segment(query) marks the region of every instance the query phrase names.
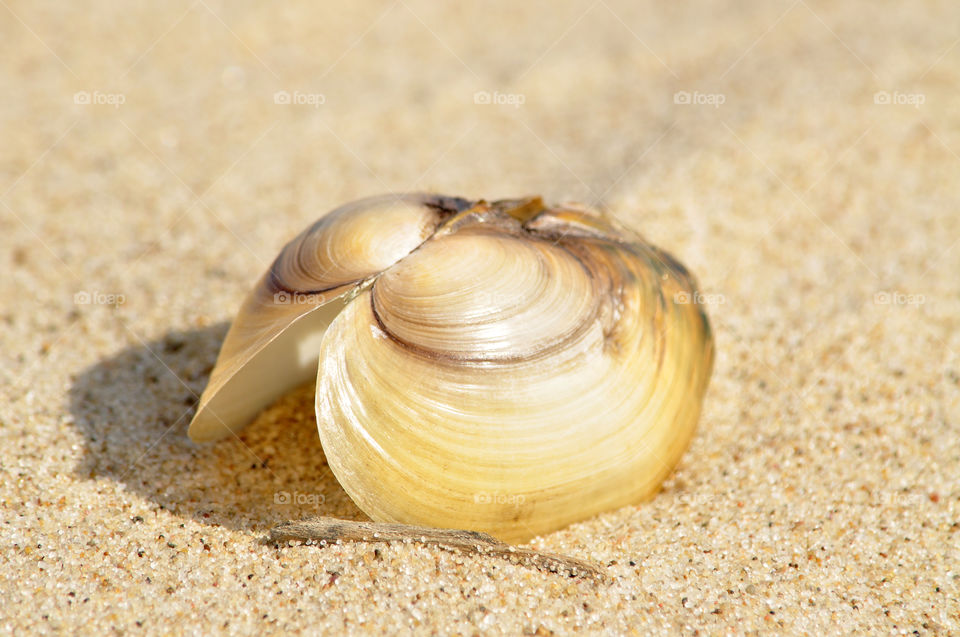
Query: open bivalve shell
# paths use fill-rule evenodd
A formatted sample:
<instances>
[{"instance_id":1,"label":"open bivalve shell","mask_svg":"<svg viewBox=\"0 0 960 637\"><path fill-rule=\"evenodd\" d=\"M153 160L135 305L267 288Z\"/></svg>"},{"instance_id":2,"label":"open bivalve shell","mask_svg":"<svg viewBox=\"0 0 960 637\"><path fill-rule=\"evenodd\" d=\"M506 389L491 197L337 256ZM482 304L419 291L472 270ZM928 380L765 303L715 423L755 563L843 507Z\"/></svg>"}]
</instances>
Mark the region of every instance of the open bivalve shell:
<instances>
[{"instance_id":1,"label":"open bivalve shell","mask_svg":"<svg viewBox=\"0 0 960 637\"><path fill-rule=\"evenodd\" d=\"M713 338L692 277L678 261L592 210L577 206L546 206L537 198L489 202L426 194L365 198L332 211L288 244L245 301L228 334L188 433L194 441L217 440L246 426L267 404L317 374L316 418L327 463L346 492L372 520L484 531L507 541L521 541L603 512L650 498L680 458L695 429L712 366Z\"/></svg>"}]
</instances>

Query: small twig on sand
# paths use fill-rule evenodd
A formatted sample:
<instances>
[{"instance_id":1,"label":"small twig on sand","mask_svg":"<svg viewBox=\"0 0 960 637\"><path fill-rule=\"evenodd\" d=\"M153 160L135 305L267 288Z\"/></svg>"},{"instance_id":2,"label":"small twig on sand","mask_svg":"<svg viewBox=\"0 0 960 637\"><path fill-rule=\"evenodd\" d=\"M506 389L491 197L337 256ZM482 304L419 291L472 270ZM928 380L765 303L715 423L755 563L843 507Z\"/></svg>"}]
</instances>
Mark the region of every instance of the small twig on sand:
<instances>
[{"instance_id":1,"label":"small twig on sand","mask_svg":"<svg viewBox=\"0 0 960 637\"><path fill-rule=\"evenodd\" d=\"M409 542L435 546L449 551L503 558L516 563L555 573L566 573L573 577L588 577L603 581L609 579L598 565L582 560L558 554L542 552L513 546L484 533L464 530L434 528L401 524L361 522L325 517L320 517L309 520L287 522L275 526L266 540L271 543L280 543L292 540L333 542Z\"/></svg>"}]
</instances>

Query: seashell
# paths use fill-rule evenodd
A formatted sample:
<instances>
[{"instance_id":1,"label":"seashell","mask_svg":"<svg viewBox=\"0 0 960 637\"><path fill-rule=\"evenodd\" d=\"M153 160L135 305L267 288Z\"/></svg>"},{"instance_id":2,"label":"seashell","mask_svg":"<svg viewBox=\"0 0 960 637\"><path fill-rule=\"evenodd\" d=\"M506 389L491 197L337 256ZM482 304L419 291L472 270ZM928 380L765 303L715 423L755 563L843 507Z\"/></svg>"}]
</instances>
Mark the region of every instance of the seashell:
<instances>
[{"instance_id":1,"label":"seashell","mask_svg":"<svg viewBox=\"0 0 960 637\"><path fill-rule=\"evenodd\" d=\"M578 205L545 206L539 197L489 202L428 194L372 197L342 206L320 219L287 245L244 302L226 338L188 433L194 441L211 441L239 431L276 398L317 374L316 419L329 468L355 503L375 521L470 529L517 542L652 496L686 449L696 426L713 363L712 335L691 275L677 260L595 211Z\"/></svg>"}]
</instances>

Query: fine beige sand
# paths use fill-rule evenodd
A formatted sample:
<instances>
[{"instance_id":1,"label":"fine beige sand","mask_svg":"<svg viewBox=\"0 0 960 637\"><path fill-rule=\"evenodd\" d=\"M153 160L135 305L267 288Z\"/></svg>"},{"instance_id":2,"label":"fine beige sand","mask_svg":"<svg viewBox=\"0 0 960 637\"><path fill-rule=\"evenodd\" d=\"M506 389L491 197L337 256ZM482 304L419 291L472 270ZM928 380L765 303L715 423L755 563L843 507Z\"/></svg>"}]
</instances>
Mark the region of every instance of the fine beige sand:
<instances>
[{"instance_id":1,"label":"fine beige sand","mask_svg":"<svg viewBox=\"0 0 960 637\"><path fill-rule=\"evenodd\" d=\"M287 633L545 634L960 633L960 334L960 32L960 5L954 2L727 1L683 4L642 1L432 3L416 0L321 5L177 0L167 3L0 1L0 300L0 633ZM364 520L325 467L307 387L280 400L238 438L208 447L191 444L185 430L234 311L281 245L324 211L358 197L406 189L495 198L529 194L598 203L682 260L697 275L716 334L717 359L698 434L677 470L653 501L608 513L535 540L531 546L598 562L613 579L603 584L413 545L266 546L259 540L277 522L319 514Z\"/></svg>"}]
</instances>

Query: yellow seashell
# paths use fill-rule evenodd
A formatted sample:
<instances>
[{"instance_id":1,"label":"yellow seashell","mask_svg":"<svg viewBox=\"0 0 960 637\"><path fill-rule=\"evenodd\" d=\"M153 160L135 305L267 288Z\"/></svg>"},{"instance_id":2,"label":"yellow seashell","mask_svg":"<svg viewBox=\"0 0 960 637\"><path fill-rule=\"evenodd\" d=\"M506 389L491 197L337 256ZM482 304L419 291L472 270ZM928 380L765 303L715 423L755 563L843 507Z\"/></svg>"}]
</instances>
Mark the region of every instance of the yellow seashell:
<instances>
[{"instance_id":1,"label":"yellow seashell","mask_svg":"<svg viewBox=\"0 0 960 637\"><path fill-rule=\"evenodd\" d=\"M347 493L373 520L484 531L508 541L520 541L652 496L691 440L713 364L712 336L691 275L675 259L592 210L577 206L545 206L539 198L488 202L426 194L365 198L332 211L288 244L245 301L228 334L188 433L194 441L216 440L247 425L263 407L317 373L316 417L327 463Z\"/></svg>"}]
</instances>

